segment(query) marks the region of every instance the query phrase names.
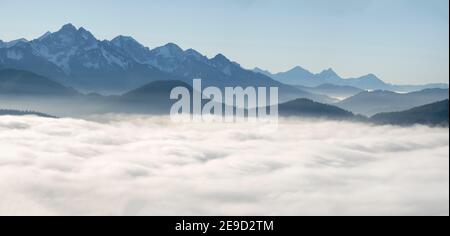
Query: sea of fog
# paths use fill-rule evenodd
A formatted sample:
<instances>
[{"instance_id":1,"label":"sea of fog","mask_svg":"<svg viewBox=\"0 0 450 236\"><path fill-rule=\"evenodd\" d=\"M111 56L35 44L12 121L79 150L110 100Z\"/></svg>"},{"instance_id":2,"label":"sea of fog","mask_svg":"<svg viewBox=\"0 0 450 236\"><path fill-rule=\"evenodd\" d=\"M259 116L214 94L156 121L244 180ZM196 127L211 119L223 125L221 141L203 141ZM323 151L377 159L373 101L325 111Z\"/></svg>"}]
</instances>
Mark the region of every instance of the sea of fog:
<instances>
[{"instance_id":1,"label":"sea of fog","mask_svg":"<svg viewBox=\"0 0 450 236\"><path fill-rule=\"evenodd\" d=\"M94 117L89 120L0 116L0 215L449 215L449 128L376 126L345 122L301 120L281 120L276 130L263 124L186 124L173 123L166 117L120 116Z\"/></svg>"}]
</instances>

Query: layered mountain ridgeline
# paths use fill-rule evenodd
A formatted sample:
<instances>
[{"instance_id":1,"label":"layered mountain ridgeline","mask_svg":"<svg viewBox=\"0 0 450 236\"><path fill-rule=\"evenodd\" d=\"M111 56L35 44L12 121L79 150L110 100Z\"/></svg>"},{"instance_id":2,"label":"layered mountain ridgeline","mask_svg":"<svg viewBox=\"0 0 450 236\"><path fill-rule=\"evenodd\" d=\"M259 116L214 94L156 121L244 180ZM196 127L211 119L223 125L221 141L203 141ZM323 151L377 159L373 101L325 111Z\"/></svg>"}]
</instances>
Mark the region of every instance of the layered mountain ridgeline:
<instances>
[{"instance_id":1,"label":"layered mountain ridgeline","mask_svg":"<svg viewBox=\"0 0 450 236\"><path fill-rule=\"evenodd\" d=\"M295 87L308 92L316 94L324 95L341 100L358 94L364 91L363 89L355 88L357 87L347 86L343 86L331 84L323 84L315 87L299 86L295 86Z\"/></svg>"},{"instance_id":2,"label":"layered mountain ridgeline","mask_svg":"<svg viewBox=\"0 0 450 236\"><path fill-rule=\"evenodd\" d=\"M162 114L166 115L169 114L171 106L177 101L169 99L172 89L179 87L187 88L192 95L193 90L190 84L180 81L156 81L126 93L120 96L115 97L113 101L110 102L107 109L113 112L145 114Z\"/></svg>"},{"instance_id":3,"label":"layered mountain ridgeline","mask_svg":"<svg viewBox=\"0 0 450 236\"><path fill-rule=\"evenodd\" d=\"M374 91L370 92L366 91L346 99L336 104L334 104L344 109L349 110L357 114L363 114L361 115L371 116L378 113L401 111L439 101L445 100L449 98L449 89L438 89L427 89L415 92L407 93L397 93L389 91Z\"/></svg>"},{"instance_id":4,"label":"layered mountain ridgeline","mask_svg":"<svg viewBox=\"0 0 450 236\"><path fill-rule=\"evenodd\" d=\"M343 78L336 73L333 69L328 69L321 72L322 73L315 74L299 66L298 66L288 71L274 74L268 71L256 68L253 71L270 77L280 82L290 85L297 86L316 87L325 84L330 84L340 86L349 86L364 90L387 90L401 92L409 92L432 88L441 88L448 89L449 85L447 84L438 84L440 83L421 85L395 85L386 83L373 74L370 74L356 78Z\"/></svg>"},{"instance_id":5,"label":"layered mountain ridgeline","mask_svg":"<svg viewBox=\"0 0 450 236\"><path fill-rule=\"evenodd\" d=\"M27 116L25 115L37 116L47 118L58 118L54 116L53 116L43 113L31 111L24 111L14 110L4 109L0 109L0 116Z\"/></svg>"},{"instance_id":6,"label":"layered mountain ridgeline","mask_svg":"<svg viewBox=\"0 0 450 236\"><path fill-rule=\"evenodd\" d=\"M283 107L284 103L292 101L291 105L302 100L295 100L301 98L312 100L318 104L324 103L336 105L343 109L358 114L372 115L381 112L399 111L441 100L448 99L448 85L437 84L420 86L399 86L387 84L372 74L354 79L343 79L330 68L316 75L300 67L284 73L274 74L261 70L246 70L220 53L211 59L192 49L184 50L172 43L151 50L130 37L119 36L110 41L106 40L100 41L84 28L76 28L69 23L53 34L49 32L38 38L30 41L23 39L7 42L0 41L0 105L25 110L37 110L61 116L76 116L112 112L167 113L170 108L169 90L176 86L191 87L193 78L201 78L204 87L215 86L222 90L226 87L279 87L279 100ZM414 90L426 87L446 87L446 90L431 89L406 95L387 91L365 92L374 89L387 89L395 91ZM109 97L100 94L116 94ZM337 103L341 98L351 97ZM299 108L304 109L301 102Z\"/></svg>"},{"instance_id":7,"label":"layered mountain ridgeline","mask_svg":"<svg viewBox=\"0 0 450 236\"><path fill-rule=\"evenodd\" d=\"M370 121L380 124L407 125L412 125L417 124L439 126L449 126L449 99L444 101L438 102L418 107L408 110L399 112L385 113L378 114L372 117Z\"/></svg>"},{"instance_id":8,"label":"layered mountain ridgeline","mask_svg":"<svg viewBox=\"0 0 450 236\"><path fill-rule=\"evenodd\" d=\"M42 76L29 72L9 69L0 71L0 106L7 107L13 107L18 110L35 110L60 116L81 116L94 114L113 113L156 114L168 115L174 100L169 100L172 89L176 87L186 87L192 95L192 86L182 81L155 81L126 93L114 96L105 96L98 94L81 94L74 90ZM349 99L342 101L339 105L352 101L353 109L357 110L361 108L376 110L380 108L406 110L399 107L409 106L429 100L434 100L443 97L448 98L448 90L434 89L429 89L423 91L406 94L399 94L385 91L363 92ZM279 105L279 115L284 116L309 117L314 118L341 119L364 121L368 119L361 116L357 116L345 109L312 101L307 99L298 99ZM386 98L383 94L389 94Z\"/></svg>"},{"instance_id":9,"label":"layered mountain ridgeline","mask_svg":"<svg viewBox=\"0 0 450 236\"><path fill-rule=\"evenodd\" d=\"M1 110L0 115L35 115L45 117L54 117L44 113L54 114L60 116L80 116L96 114L113 113L150 114L168 115L174 100L169 100L172 89L176 87L185 87L192 94L192 87L187 83L180 81L159 81L153 82L119 96L104 96L97 94L89 94L85 95L63 86L55 82L33 73L13 70L6 70L3 75L14 75L0 81L0 86L3 92L7 91L8 95L0 93L0 106L19 108L15 110ZM437 125L443 125L448 124L448 100L401 112L378 114L369 119L363 116L355 115L351 112L335 106L319 103L305 98L279 104L279 116L293 117L372 122L378 124L389 124L410 125L414 124ZM426 90L416 94L435 94L430 90ZM37 110L46 113L32 112L24 112L18 110ZM36 86L29 86L34 84L33 78L40 83ZM40 92L47 90L47 94ZM11 91L15 91L12 96Z\"/></svg>"},{"instance_id":10,"label":"layered mountain ridgeline","mask_svg":"<svg viewBox=\"0 0 450 236\"><path fill-rule=\"evenodd\" d=\"M178 87L183 87L188 89L192 95L193 90L191 85L182 81L169 80L152 82L139 88L130 91L122 95L112 96L103 96L99 94L81 94L72 89L63 86L57 82L39 75L29 72L9 69L0 71L0 105L5 105L9 107L17 107L30 110L38 110L61 116L74 116L105 113L128 113L151 114L169 114L170 109L175 100L170 100L170 94L173 88ZM341 117L348 114L330 106L304 99L280 105L280 110L282 114L312 116L316 115L322 117L326 116L333 117ZM209 101L203 101L204 104Z\"/></svg>"},{"instance_id":11,"label":"layered mountain ridgeline","mask_svg":"<svg viewBox=\"0 0 450 236\"><path fill-rule=\"evenodd\" d=\"M80 95L76 90L66 87L58 83L43 76L38 75L34 73L26 71L11 69L0 70L0 96L9 95L15 95L38 96L76 96Z\"/></svg>"},{"instance_id":12,"label":"layered mountain ridgeline","mask_svg":"<svg viewBox=\"0 0 450 236\"><path fill-rule=\"evenodd\" d=\"M59 31L52 33L48 32L39 38L31 41L22 41L14 43L3 43L0 47L0 68L11 68L30 71L54 80L65 86L74 88L82 92L93 92L107 94L120 94L145 85L151 82L163 80L177 80L190 84L194 78L201 78L205 86L213 85L220 88L240 86L244 87L251 86L278 87L280 91L280 101L286 101L298 98L307 98L327 103L335 100L323 95L315 95L281 83L267 76L243 68L237 63L230 60L221 54L209 59L193 49L184 50L172 43L153 49L149 49L130 37L124 36L119 36L110 41L106 40L100 41L84 28L76 28L70 24L62 27Z\"/></svg>"},{"instance_id":13,"label":"layered mountain ridgeline","mask_svg":"<svg viewBox=\"0 0 450 236\"><path fill-rule=\"evenodd\" d=\"M319 103L306 99L299 99L285 103L279 105L279 115L287 117L300 117L315 118L336 119L340 119L338 120L345 119L350 120L350 119L354 120L359 119L364 117L357 117L352 113L343 109L330 105Z\"/></svg>"},{"instance_id":14,"label":"layered mountain ridgeline","mask_svg":"<svg viewBox=\"0 0 450 236\"><path fill-rule=\"evenodd\" d=\"M182 81L168 80L152 82L139 88L120 95L110 96L106 96L95 93L84 94L80 93L73 89L64 86L52 80L34 73L12 69L0 70L0 106L7 107L11 107L18 110L36 110L60 116L65 116L76 117L94 114L111 113L129 113L152 114L169 114L170 108L174 101L170 99L170 93L173 88L178 87L188 88L192 92L192 87L188 84Z\"/></svg>"},{"instance_id":15,"label":"layered mountain ridgeline","mask_svg":"<svg viewBox=\"0 0 450 236\"><path fill-rule=\"evenodd\" d=\"M188 87L188 85L179 81L174 81L170 82L166 81L157 81L138 89L134 90L119 97L114 104L115 107L111 110L129 113L150 114L169 114L170 108L175 101L173 100L169 101L165 98L169 96L171 89L179 86L188 88L188 89L192 95L192 87ZM340 120L365 121L368 119L361 116L356 116L352 113L344 110L335 106L320 103L307 99L296 99L296 100L280 104L278 105L279 116L292 117L314 118ZM219 105L221 108L224 115L225 106L231 106L221 103ZM209 101L211 100L202 100L202 106ZM270 113L270 108L266 107L268 113ZM235 111L236 108L231 108ZM265 109L263 108L255 108L258 109Z\"/></svg>"},{"instance_id":16,"label":"layered mountain ridgeline","mask_svg":"<svg viewBox=\"0 0 450 236\"><path fill-rule=\"evenodd\" d=\"M330 105L317 103L306 99L299 99L294 101L279 105L279 111L280 115L285 117L318 118L336 120L342 120L362 122L367 122L379 125L399 125L403 126L416 125L439 126L449 127L449 99L421 106L415 107L411 109L403 111L377 114L369 118L359 115L355 115L352 113L343 109Z\"/></svg>"},{"instance_id":17,"label":"layered mountain ridgeline","mask_svg":"<svg viewBox=\"0 0 450 236\"><path fill-rule=\"evenodd\" d=\"M106 94L121 94L145 85L151 82L163 80L176 80L191 84L193 78L201 78L205 86L212 85L221 88L228 86L279 87L280 101L284 102L299 98L305 98L324 103L333 103L337 101L329 96L341 98L353 95L354 91L350 91L350 87L365 90L382 89L397 90L401 91L402 87L387 84L371 74L356 79L343 79L330 68L316 75L298 66L289 72L274 74L260 70L251 71L243 68L237 63L230 60L220 53L211 59L192 49L184 50L172 43L152 49L144 46L131 37L125 36L119 36L110 41L106 40L100 41L84 28L76 28L68 23L55 33L48 32L36 39L29 41L23 39L10 42L1 42L0 47L0 68L11 68L29 71L50 78L66 87L72 87L82 92L90 92ZM448 85L435 84L421 87L448 87ZM301 86L315 87L327 84L327 88L302 88ZM402 86L408 90L417 89L421 86Z\"/></svg>"}]
</instances>

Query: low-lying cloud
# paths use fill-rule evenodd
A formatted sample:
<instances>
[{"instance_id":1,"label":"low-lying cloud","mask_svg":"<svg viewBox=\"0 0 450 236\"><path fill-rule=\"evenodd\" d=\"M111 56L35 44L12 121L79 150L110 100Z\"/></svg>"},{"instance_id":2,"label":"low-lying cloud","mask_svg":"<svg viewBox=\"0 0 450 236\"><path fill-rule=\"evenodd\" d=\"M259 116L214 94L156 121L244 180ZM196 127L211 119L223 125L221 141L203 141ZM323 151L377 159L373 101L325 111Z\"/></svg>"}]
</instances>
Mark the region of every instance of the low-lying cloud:
<instances>
[{"instance_id":1,"label":"low-lying cloud","mask_svg":"<svg viewBox=\"0 0 450 236\"><path fill-rule=\"evenodd\" d=\"M374 126L344 122L294 120L282 122L276 132L268 131L262 126L255 124L173 124L165 117L103 117L95 122L71 119L49 119L33 117L0 117L0 215L449 215L449 143L448 128Z\"/></svg>"}]
</instances>

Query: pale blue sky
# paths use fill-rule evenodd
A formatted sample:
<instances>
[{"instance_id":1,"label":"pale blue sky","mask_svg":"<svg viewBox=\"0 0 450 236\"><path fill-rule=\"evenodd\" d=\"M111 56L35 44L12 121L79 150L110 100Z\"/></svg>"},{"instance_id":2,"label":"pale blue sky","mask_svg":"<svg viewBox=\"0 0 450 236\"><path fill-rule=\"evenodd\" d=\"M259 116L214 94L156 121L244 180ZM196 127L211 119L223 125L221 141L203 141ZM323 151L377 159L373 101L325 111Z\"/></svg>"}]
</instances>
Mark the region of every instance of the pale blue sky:
<instances>
[{"instance_id":1,"label":"pale blue sky","mask_svg":"<svg viewBox=\"0 0 450 236\"><path fill-rule=\"evenodd\" d=\"M300 65L315 72L331 67L344 77L354 77L369 73L374 73L387 82L415 84L434 82L449 82L449 0L231 0L130 0L126 1L112 0L71 0L67 1L49 0L32 1L20 0L8 1L0 0L0 39L7 41L23 37L30 39L36 38L48 30L56 31L64 24L70 22L78 27L83 26L100 39L110 39L120 34L132 36L145 45L152 48L170 42L176 43L185 49L193 48L209 56L221 53L250 69L256 66L276 72L287 70L296 65Z\"/></svg>"}]
</instances>

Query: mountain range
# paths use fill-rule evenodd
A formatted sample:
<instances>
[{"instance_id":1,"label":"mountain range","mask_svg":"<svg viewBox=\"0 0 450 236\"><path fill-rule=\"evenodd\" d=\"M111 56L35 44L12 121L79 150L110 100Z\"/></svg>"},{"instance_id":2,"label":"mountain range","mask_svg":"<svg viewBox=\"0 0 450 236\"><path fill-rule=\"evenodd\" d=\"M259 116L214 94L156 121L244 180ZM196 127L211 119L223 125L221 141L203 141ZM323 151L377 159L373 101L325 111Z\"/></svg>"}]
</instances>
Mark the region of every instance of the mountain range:
<instances>
[{"instance_id":1,"label":"mountain range","mask_svg":"<svg viewBox=\"0 0 450 236\"><path fill-rule=\"evenodd\" d=\"M314 74L301 67L296 67L289 71L275 74L260 69L250 70L245 69L222 54L209 58L194 49L183 50L174 43L169 43L163 46L150 49L129 36L118 36L111 40L99 40L90 32L83 27L77 28L71 24L66 24L59 30L55 32L47 32L40 37L31 41L20 39L9 42L0 41L0 69L17 69L33 72L51 79L67 87L71 87L82 92L95 92L105 94L120 94L158 80L177 80L191 84L193 78L201 78L205 87L211 85L221 88L229 86L275 86L280 88L280 101L287 101L299 98L306 98L321 102L330 103L336 101L325 95L314 94L295 86L315 87L324 84L331 84L341 86L349 86L365 90L375 90L379 89L395 91L413 91L431 87L448 88L447 84L433 84L421 86L400 86L387 84L372 74L352 79L343 79L331 69L325 70L318 74Z\"/></svg>"},{"instance_id":2,"label":"mountain range","mask_svg":"<svg viewBox=\"0 0 450 236\"><path fill-rule=\"evenodd\" d=\"M344 109L349 110L357 114L363 114L361 115L371 116L378 113L392 112L405 110L435 102L444 100L449 98L449 89L442 89L436 88L434 89L429 89L408 93L398 93L390 91L381 90L373 91L365 91L334 104L335 105Z\"/></svg>"},{"instance_id":3,"label":"mountain range","mask_svg":"<svg viewBox=\"0 0 450 236\"><path fill-rule=\"evenodd\" d=\"M152 49L144 46L131 37L127 36L119 36L111 40L98 40L87 30L82 27L78 29L71 24L67 24L55 33L48 32L36 39L30 41L20 40L0 43L0 69L15 69L29 71L49 78L65 86L70 87L82 92L93 92L105 94L120 94L152 82L162 80L174 80L181 81L191 84L194 78L201 78L204 86L215 86L220 88L241 86L246 87L250 86L279 87L280 101L285 101L300 98L307 98L323 102L333 102L333 99L323 95L316 95L279 82L267 76L243 68L237 63L230 60L220 53L211 59L192 49L184 50L175 44L171 43Z\"/></svg>"},{"instance_id":4,"label":"mountain range","mask_svg":"<svg viewBox=\"0 0 450 236\"><path fill-rule=\"evenodd\" d=\"M387 83L383 81L373 74L369 74L356 78L343 78L336 73L333 69L327 69L317 74L315 74L299 66L298 66L288 71L274 74L266 70L256 68L252 71L265 75L285 84L296 86L316 87L325 84L340 86L348 86L364 90L386 90L402 92L409 92L421 90L429 88L448 88L449 84L438 84L440 83L421 85L395 85Z\"/></svg>"},{"instance_id":5,"label":"mountain range","mask_svg":"<svg viewBox=\"0 0 450 236\"><path fill-rule=\"evenodd\" d=\"M330 97L335 98L338 100L342 100L349 97L353 96L365 91L365 90L358 88L350 86L345 86L330 84L322 84L320 85L315 87L299 86L294 86L297 88L301 90L309 92L314 94L325 95Z\"/></svg>"},{"instance_id":6,"label":"mountain range","mask_svg":"<svg viewBox=\"0 0 450 236\"><path fill-rule=\"evenodd\" d=\"M36 110L60 116L78 116L110 112L167 114L172 103L169 99L170 89L180 86L186 87L192 90L192 79L201 77L203 86L215 86L223 89L227 87L246 86L279 87L280 114L289 116L334 117L358 117L358 115L370 116L380 113L403 111L431 103L448 99L448 84L432 84L421 86L403 86L387 84L372 74L358 78L348 79L341 78L333 69L327 69L318 74L314 74L299 66L287 72L275 74L260 69L250 70L245 69L222 54L209 58L193 49L184 50L172 43L152 49L144 46L130 36L119 36L111 40L98 40L88 30L68 24L56 32L48 32L33 40L20 39L9 42L0 41L0 106L21 110ZM402 90L415 92L404 93L394 92Z\"/></svg>"}]
</instances>

